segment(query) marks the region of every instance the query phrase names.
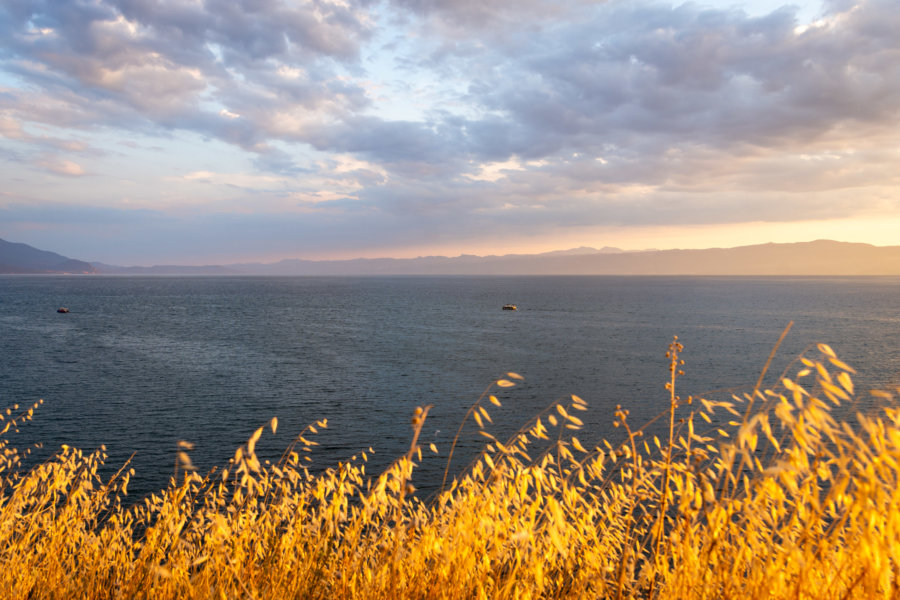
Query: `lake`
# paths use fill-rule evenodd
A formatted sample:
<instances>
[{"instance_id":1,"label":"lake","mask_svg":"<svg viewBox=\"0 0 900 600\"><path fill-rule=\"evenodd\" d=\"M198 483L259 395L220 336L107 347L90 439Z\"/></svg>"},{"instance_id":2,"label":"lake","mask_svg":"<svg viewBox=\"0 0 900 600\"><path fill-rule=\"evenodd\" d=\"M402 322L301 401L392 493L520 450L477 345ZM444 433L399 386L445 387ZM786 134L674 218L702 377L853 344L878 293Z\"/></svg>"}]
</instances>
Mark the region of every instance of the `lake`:
<instances>
[{"instance_id":1,"label":"lake","mask_svg":"<svg viewBox=\"0 0 900 600\"><path fill-rule=\"evenodd\" d=\"M329 428L316 437L315 466L331 466L372 445L376 452L368 469L378 471L409 448L411 414L417 405L434 405L421 437L445 454L465 412L491 381L512 370L526 379L514 388L495 391L504 407L491 409L493 433L507 436L556 399L576 393L590 404L580 438L585 444L622 435L611 427L616 404L629 408L636 426L667 408L667 346L675 334L684 345L685 374L677 384L681 396L734 387L751 389L773 345L790 320L795 322L770 369L765 385L774 385L780 372L810 344L826 342L859 371L860 409L872 408L865 389L898 384L900 377L900 278L566 277L205 277L0 276L0 406L45 399L34 420L8 439L19 448L42 441L37 457L46 457L65 443L87 450L106 444L111 467L118 467L134 452L132 496L162 488L172 474L177 440L193 441L192 461L202 470L225 463L257 427L278 416L278 435L263 434L259 453L274 459L306 425L327 417ZM414 482L422 489L433 489L445 465L443 457L426 459ZM467 429L453 466L462 467L482 443ZM500 310L507 302L519 305L517 311Z\"/></svg>"}]
</instances>

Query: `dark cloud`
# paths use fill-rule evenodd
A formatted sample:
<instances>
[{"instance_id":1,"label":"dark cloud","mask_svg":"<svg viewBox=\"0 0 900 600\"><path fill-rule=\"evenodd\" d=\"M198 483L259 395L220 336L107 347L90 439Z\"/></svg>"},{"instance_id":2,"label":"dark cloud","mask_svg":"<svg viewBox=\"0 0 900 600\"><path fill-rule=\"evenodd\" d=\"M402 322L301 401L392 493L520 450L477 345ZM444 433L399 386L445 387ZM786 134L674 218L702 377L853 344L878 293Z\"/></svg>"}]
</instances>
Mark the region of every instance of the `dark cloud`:
<instances>
[{"instance_id":1,"label":"dark cloud","mask_svg":"<svg viewBox=\"0 0 900 600\"><path fill-rule=\"evenodd\" d=\"M452 177L457 174L467 156L467 141L459 123L439 122L428 123L405 121L388 121L373 117L357 116L336 124L312 128L308 140L318 150L351 153L377 163L398 175L412 176L422 180Z\"/></svg>"},{"instance_id":2,"label":"dark cloud","mask_svg":"<svg viewBox=\"0 0 900 600\"><path fill-rule=\"evenodd\" d=\"M812 28L797 36L792 13L784 10L756 20L734 12L701 11L689 5L673 8L626 3L617 5L582 23L569 23L541 34L527 33L499 59L493 71L505 74L501 79L474 80L469 100L506 116L507 126L528 132L509 147L508 154L521 154L524 146L536 144L551 152L560 147L592 153L612 145L662 151L685 141L724 148L744 143L772 147L823 136L846 120L896 123L900 106L900 78L895 77L900 38L889 33L890 25L876 32L867 25L880 14L897 23L896 12L885 3L867 3L831 27Z\"/></svg>"},{"instance_id":3,"label":"dark cloud","mask_svg":"<svg viewBox=\"0 0 900 600\"><path fill-rule=\"evenodd\" d=\"M426 19L429 33L448 38L454 46L461 40L471 39L475 32L479 39L485 35L495 42L505 37L510 30L537 29L543 22L571 18L607 0L571 0L565 3L554 0L519 0L513 3L506 0L390 0L390 4L404 13L411 13Z\"/></svg>"}]
</instances>

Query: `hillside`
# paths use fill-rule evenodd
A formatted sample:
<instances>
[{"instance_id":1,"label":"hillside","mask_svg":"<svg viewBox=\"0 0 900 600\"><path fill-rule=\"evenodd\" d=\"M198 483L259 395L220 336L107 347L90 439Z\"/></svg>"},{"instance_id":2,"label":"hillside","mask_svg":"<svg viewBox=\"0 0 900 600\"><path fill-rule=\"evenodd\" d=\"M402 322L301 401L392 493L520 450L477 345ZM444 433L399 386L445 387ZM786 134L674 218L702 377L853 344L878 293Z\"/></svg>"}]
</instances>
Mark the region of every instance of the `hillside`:
<instances>
[{"instance_id":1,"label":"hillside","mask_svg":"<svg viewBox=\"0 0 900 600\"><path fill-rule=\"evenodd\" d=\"M96 269L89 263L69 258L53 252L40 250L26 244L10 242L0 239L0 274L69 274L76 273L80 274L95 273Z\"/></svg>"}]
</instances>

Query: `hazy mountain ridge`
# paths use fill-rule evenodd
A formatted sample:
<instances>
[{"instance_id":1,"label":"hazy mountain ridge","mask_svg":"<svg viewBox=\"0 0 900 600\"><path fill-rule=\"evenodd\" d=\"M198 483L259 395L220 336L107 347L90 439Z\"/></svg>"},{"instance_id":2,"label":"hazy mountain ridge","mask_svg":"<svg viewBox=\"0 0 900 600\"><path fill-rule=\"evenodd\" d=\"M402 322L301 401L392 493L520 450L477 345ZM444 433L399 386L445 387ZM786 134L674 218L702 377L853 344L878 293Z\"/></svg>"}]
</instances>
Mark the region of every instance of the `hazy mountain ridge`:
<instances>
[{"instance_id":1,"label":"hazy mountain ridge","mask_svg":"<svg viewBox=\"0 0 900 600\"><path fill-rule=\"evenodd\" d=\"M867 244L819 240L811 242L777 244L773 243L738 247L695 250L661 250L626 252L593 252L572 254L568 251L529 255L434 257L423 257L412 259L360 259L329 261L313 261L290 259L270 264L249 264L229 265L232 269L250 274L293 275L745 275L820 275L900 275L900 246L878 247Z\"/></svg>"},{"instance_id":2,"label":"hazy mountain ridge","mask_svg":"<svg viewBox=\"0 0 900 600\"><path fill-rule=\"evenodd\" d=\"M50 251L40 250L26 244L10 242L0 239L0 274L89 274L97 272L95 267L88 262L72 259Z\"/></svg>"},{"instance_id":3,"label":"hazy mountain ridge","mask_svg":"<svg viewBox=\"0 0 900 600\"><path fill-rule=\"evenodd\" d=\"M595 254L608 254L621 253L626 251L616 247L605 246L599 249L581 246L583 247L574 248L566 250L561 250L545 252L538 255L539 256L553 256L572 255Z\"/></svg>"},{"instance_id":4,"label":"hazy mountain ridge","mask_svg":"<svg viewBox=\"0 0 900 600\"><path fill-rule=\"evenodd\" d=\"M125 266L111 265L97 262L91 264L96 268L98 273L113 275L238 275L243 274L227 267L218 265L189 266L173 265L133 266Z\"/></svg>"},{"instance_id":5,"label":"hazy mountain ridge","mask_svg":"<svg viewBox=\"0 0 900 600\"><path fill-rule=\"evenodd\" d=\"M127 267L79 261L28 246L0 241L0 273L95 273L117 275L275 275L279 276L378 275L719 275L754 276L777 275L789 276L900 275L900 246L879 247L868 244L822 240L784 244L776 243L696 250L669 250L627 251L606 247L599 250L585 247L539 254L512 254L497 256L462 255L457 257L431 256L406 259L389 258L334 260L287 259L273 263L246 263L226 265Z\"/></svg>"}]
</instances>

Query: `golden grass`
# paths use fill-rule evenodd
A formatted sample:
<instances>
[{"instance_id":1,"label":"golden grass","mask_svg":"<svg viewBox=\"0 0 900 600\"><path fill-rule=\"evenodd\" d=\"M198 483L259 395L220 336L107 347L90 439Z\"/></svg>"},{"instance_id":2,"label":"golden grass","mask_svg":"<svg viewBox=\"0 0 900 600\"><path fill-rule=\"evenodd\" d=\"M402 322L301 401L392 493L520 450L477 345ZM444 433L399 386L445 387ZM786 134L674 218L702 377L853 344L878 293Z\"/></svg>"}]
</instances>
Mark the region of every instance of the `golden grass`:
<instances>
[{"instance_id":1,"label":"golden grass","mask_svg":"<svg viewBox=\"0 0 900 600\"><path fill-rule=\"evenodd\" d=\"M802 356L795 378L784 378L774 390L758 390L723 401L677 397L675 389L681 366L677 339L670 347L668 439L660 440L630 426L625 408L615 412L625 442L590 447L577 438L584 401L574 396L539 415L510 440L497 440L486 430L493 387L469 410L487 441L483 455L435 498L425 503L412 493L410 478L424 451L416 444L428 408L414 414L412 448L382 474L366 473L366 453L316 474L308 470L306 456L320 422L301 433L277 464L261 463L254 448L264 430L257 430L226 467L201 477L191 466L188 443L179 448L177 472L167 488L130 507L122 502L132 471L126 467L105 482L97 473L105 457L103 449L89 454L65 446L53 459L27 470L19 466L21 453L9 445L8 435L37 408L8 410L0 446L0 598L618 598L883 598L900 596L900 411L894 408L838 423L829 408L853 400L852 370L821 344L815 359ZM508 374L493 386L513 386L516 374Z\"/></svg>"}]
</instances>

